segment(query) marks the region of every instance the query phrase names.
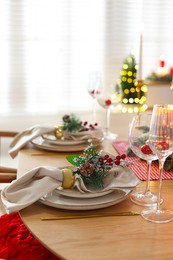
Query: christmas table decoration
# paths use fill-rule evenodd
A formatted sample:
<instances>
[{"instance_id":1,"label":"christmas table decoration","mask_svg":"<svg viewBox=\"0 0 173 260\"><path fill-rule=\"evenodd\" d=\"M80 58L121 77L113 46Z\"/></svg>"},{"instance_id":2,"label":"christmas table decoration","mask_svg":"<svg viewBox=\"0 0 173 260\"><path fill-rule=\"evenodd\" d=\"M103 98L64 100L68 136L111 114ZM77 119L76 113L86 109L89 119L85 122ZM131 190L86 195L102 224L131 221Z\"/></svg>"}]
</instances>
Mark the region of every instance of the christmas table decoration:
<instances>
[{"instance_id":1,"label":"christmas table decoration","mask_svg":"<svg viewBox=\"0 0 173 260\"><path fill-rule=\"evenodd\" d=\"M92 130L95 130L98 125L97 123L91 124L90 125L87 121L83 122L75 115L73 114L69 115L64 115L62 119L63 121L62 129L65 131L70 132L80 132Z\"/></svg>"},{"instance_id":2,"label":"christmas table decoration","mask_svg":"<svg viewBox=\"0 0 173 260\"><path fill-rule=\"evenodd\" d=\"M103 153L102 151L98 151L97 149L93 147L92 142L83 152L83 154L81 155L74 154L66 157L69 162L73 165L74 165L76 169L72 171L81 177L84 183L88 188L96 190L99 189L103 189L104 187L104 180L110 172L110 171L113 167L122 166L122 167L126 165L125 161L126 155L124 154L113 157L111 155Z\"/></svg>"},{"instance_id":3,"label":"christmas table decoration","mask_svg":"<svg viewBox=\"0 0 173 260\"><path fill-rule=\"evenodd\" d=\"M160 57L158 69L157 67L156 71L151 72L151 74L145 79L152 82L163 83L170 83L172 81L173 69L171 66L170 68L166 65L166 61L164 55L161 55Z\"/></svg>"},{"instance_id":4,"label":"christmas table decoration","mask_svg":"<svg viewBox=\"0 0 173 260\"><path fill-rule=\"evenodd\" d=\"M94 122L96 123L92 124L86 121L81 121L80 118L73 114L69 115L68 116L67 114L62 117L62 125L60 125L56 126L55 131L55 135L57 139L76 140L89 140L91 139L93 141L99 141L97 140L103 137L103 135L102 130L98 128L98 123Z\"/></svg>"},{"instance_id":5,"label":"christmas table decoration","mask_svg":"<svg viewBox=\"0 0 173 260\"><path fill-rule=\"evenodd\" d=\"M136 61L134 55L130 54L125 60L124 63L120 72L120 84L122 88L122 112L127 112L129 109L129 112L133 112L145 111L147 107L145 103L146 101L146 93L148 89L145 83L140 79L137 80L137 66Z\"/></svg>"},{"instance_id":6,"label":"christmas table decoration","mask_svg":"<svg viewBox=\"0 0 173 260\"><path fill-rule=\"evenodd\" d=\"M128 167L128 162L125 161L125 155L119 155L115 157L98 150L91 144L84 150L82 155L75 155L67 156L67 159L74 167L66 166L62 167L48 166L42 166L31 169L16 180L4 188L1 192L1 199L7 212L9 213L20 210L27 207L37 201L44 200L46 195L59 190L61 191L66 190L77 191L82 194L88 194L110 192L121 190L126 190L126 194L132 191L139 183L138 179Z\"/></svg>"}]
</instances>

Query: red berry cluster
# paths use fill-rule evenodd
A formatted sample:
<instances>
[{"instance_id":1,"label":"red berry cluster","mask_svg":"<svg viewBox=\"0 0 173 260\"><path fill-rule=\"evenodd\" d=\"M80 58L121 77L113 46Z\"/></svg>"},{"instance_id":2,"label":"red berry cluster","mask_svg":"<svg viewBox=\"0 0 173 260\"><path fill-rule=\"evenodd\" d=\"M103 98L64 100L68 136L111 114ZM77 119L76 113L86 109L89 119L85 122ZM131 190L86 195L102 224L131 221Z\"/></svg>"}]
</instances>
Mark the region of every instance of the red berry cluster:
<instances>
[{"instance_id":1,"label":"red berry cluster","mask_svg":"<svg viewBox=\"0 0 173 260\"><path fill-rule=\"evenodd\" d=\"M92 175L95 171L96 170L100 173L110 169L114 166L120 165L122 161L126 158L126 154L118 155L114 158L112 158L107 154L103 156L102 156L97 159L90 160L86 163L82 164L82 166L80 168L80 172L83 176L87 176Z\"/></svg>"},{"instance_id":2,"label":"red berry cluster","mask_svg":"<svg viewBox=\"0 0 173 260\"><path fill-rule=\"evenodd\" d=\"M125 159L126 157L126 155L124 154L120 155L117 155L115 161L114 162L116 165L120 165L121 161Z\"/></svg>"},{"instance_id":3,"label":"red berry cluster","mask_svg":"<svg viewBox=\"0 0 173 260\"><path fill-rule=\"evenodd\" d=\"M142 153L147 154L152 154L152 151L150 147L148 147L150 146L146 144L142 146L141 145L141 149Z\"/></svg>"},{"instance_id":4,"label":"red berry cluster","mask_svg":"<svg viewBox=\"0 0 173 260\"><path fill-rule=\"evenodd\" d=\"M108 98L105 102L106 105L109 106L112 104L111 100L109 99Z\"/></svg>"},{"instance_id":5,"label":"red berry cluster","mask_svg":"<svg viewBox=\"0 0 173 260\"><path fill-rule=\"evenodd\" d=\"M83 131L95 130L95 129L98 125L98 123L90 124L86 121L83 123L81 121L81 123L83 126L82 132Z\"/></svg>"},{"instance_id":6,"label":"red berry cluster","mask_svg":"<svg viewBox=\"0 0 173 260\"><path fill-rule=\"evenodd\" d=\"M99 158L100 165L103 169L105 166L109 166L111 167L115 165L120 165L121 161L125 159L126 157L126 155L125 154L119 155L116 156L115 159L113 159L107 154L105 155L104 156L104 157Z\"/></svg>"},{"instance_id":7,"label":"red berry cluster","mask_svg":"<svg viewBox=\"0 0 173 260\"><path fill-rule=\"evenodd\" d=\"M168 143L164 141L160 141L162 142L158 142L156 146L156 149L159 150L165 150L169 149L169 143Z\"/></svg>"},{"instance_id":8,"label":"red berry cluster","mask_svg":"<svg viewBox=\"0 0 173 260\"><path fill-rule=\"evenodd\" d=\"M93 96L96 95L100 94L100 91L98 90L93 90L95 89L92 90L88 93L91 93L89 94Z\"/></svg>"}]
</instances>

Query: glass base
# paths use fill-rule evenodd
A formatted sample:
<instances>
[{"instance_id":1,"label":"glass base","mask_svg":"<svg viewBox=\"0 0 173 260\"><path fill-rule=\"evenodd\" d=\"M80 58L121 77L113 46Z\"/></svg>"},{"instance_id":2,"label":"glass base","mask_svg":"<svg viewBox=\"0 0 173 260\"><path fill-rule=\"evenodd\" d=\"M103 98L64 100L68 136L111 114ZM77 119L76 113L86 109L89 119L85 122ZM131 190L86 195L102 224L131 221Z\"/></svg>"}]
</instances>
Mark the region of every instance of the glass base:
<instances>
[{"instance_id":1,"label":"glass base","mask_svg":"<svg viewBox=\"0 0 173 260\"><path fill-rule=\"evenodd\" d=\"M109 132L105 132L104 134L104 138L110 140L115 140L118 136L119 135Z\"/></svg>"},{"instance_id":2,"label":"glass base","mask_svg":"<svg viewBox=\"0 0 173 260\"><path fill-rule=\"evenodd\" d=\"M154 193L147 191L149 192L144 192L140 191L142 192L138 191L140 192L134 192L130 197L131 201L141 206L152 206L157 204L157 195ZM160 205L163 201L163 200L162 198L160 201Z\"/></svg>"},{"instance_id":3,"label":"glass base","mask_svg":"<svg viewBox=\"0 0 173 260\"><path fill-rule=\"evenodd\" d=\"M172 210L164 209L158 210L155 208L148 208L150 209L145 209L141 212L141 216L146 220L147 220L151 222L158 223L165 223L169 222L173 220L173 212Z\"/></svg>"}]
</instances>

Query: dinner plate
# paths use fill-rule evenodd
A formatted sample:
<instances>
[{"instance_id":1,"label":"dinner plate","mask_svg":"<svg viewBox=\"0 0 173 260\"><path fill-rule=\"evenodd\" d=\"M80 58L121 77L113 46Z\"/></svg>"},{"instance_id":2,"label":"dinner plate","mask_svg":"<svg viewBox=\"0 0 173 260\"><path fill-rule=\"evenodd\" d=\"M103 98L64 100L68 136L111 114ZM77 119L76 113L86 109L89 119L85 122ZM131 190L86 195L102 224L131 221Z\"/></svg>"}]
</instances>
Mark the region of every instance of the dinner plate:
<instances>
[{"instance_id":1,"label":"dinner plate","mask_svg":"<svg viewBox=\"0 0 173 260\"><path fill-rule=\"evenodd\" d=\"M63 152L67 152L82 151L88 146L88 142L80 144L74 145L65 145L67 146L61 145L57 145L51 144L46 141L45 140L42 136L40 136L32 140L32 144L36 146L38 148L51 151ZM104 139L98 139L98 141L94 142L94 144L96 147L100 145L103 140Z\"/></svg>"},{"instance_id":2,"label":"dinner plate","mask_svg":"<svg viewBox=\"0 0 173 260\"><path fill-rule=\"evenodd\" d=\"M40 200L39 198L39 202L45 205L56 208L70 210L89 210L105 208L119 203L123 201L129 196L132 191L132 189L117 189L104 196L99 197L90 199L86 198L87 199L71 198L58 194L55 190L53 192L49 193L41 198Z\"/></svg>"},{"instance_id":3,"label":"dinner plate","mask_svg":"<svg viewBox=\"0 0 173 260\"><path fill-rule=\"evenodd\" d=\"M45 135L41 137L45 140L45 143L47 143L51 145L60 145L64 146L75 145L81 144L86 142L86 140L76 140L60 139L56 139L56 137L52 135Z\"/></svg>"},{"instance_id":4,"label":"dinner plate","mask_svg":"<svg viewBox=\"0 0 173 260\"><path fill-rule=\"evenodd\" d=\"M88 192L82 193L78 190L76 189L65 189L59 190L61 189L57 189L56 188L55 193L58 193L60 195L72 198L78 198L82 199L83 197L83 199L88 198L94 198L104 196L112 192L112 190L101 191L95 192L90 192L92 193Z\"/></svg>"}]
</instances>

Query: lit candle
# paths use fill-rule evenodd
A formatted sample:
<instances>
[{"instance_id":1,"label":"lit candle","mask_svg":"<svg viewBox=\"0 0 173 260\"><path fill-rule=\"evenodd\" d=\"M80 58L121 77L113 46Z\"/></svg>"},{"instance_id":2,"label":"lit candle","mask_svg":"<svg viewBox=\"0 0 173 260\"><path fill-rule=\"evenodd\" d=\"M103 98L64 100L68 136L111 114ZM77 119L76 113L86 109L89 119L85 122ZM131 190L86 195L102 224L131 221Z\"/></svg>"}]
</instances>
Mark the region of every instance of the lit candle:
<instances>
[{"instance_id":1,"label":"lit candle","mask_svg":"<svg viewBox=\"0 0 173 260\"><path fill-rule=\"evenodd\" d=\"M137 76L138 74L137 78L138 80L142 80L142 61L143 47L143 35L142 30L141 28L140 36L140 40L139 55L138 67L138 71Z\"/></svg>"}]
</instances>

